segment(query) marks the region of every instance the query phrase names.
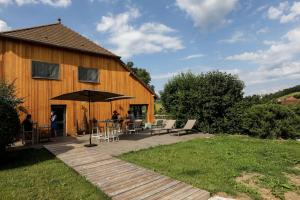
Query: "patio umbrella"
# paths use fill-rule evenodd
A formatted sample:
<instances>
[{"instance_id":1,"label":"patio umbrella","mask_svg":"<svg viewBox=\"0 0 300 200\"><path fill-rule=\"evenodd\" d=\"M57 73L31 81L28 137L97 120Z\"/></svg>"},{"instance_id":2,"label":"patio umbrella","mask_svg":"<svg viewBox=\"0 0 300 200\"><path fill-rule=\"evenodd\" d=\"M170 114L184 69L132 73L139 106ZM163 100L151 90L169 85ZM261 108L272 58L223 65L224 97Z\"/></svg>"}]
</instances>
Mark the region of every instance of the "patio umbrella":
<instances>
[{"instance_id":1,"label":"patio umbrella","mask_svg":"<svg viewBox=\"0 0 300 200\"><path fill-rule=\"evenodd\" d=\"M111 114L112 112L112 101L121 100L128 99L132 99L136 97L130 96L117 96L119 97L114 97L106 99L107 102L110 102Z\"/></svg>"},{"instance_id":2,"label":"patio umbrella","mask_svg":"<svg viewBox=\"0 0 300 200\"><path fill-rule=\"evenodd\" d=\"M58 96L50 99L53 100L63 100L82 101L89 102L89 109L88 113L89 117L89 123L91 119L90 112L90 103L93 102L107 102L107 99L117 97L122 96L122 95L114 93L96 90L92 90L86 89L84 90L82 90L64 94ZM88 144L84 146L89 147L96 146L96 144L92 144L91 139L91 134L92 134L90 126L89 127L90 136L89 140L89 144Z\"/></svg>"}]
</instances>

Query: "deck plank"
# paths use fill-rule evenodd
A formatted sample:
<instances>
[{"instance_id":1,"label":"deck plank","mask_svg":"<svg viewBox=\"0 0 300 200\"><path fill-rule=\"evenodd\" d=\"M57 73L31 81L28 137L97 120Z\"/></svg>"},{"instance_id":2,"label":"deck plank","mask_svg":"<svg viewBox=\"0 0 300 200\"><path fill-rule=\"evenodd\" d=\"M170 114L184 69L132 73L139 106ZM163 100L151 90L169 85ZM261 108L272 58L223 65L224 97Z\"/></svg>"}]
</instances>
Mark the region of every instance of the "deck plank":
<instances>
[{"instance_id":1,"label":"deck plank","mask_svg":"<svg viewBox=\"0 0 300 200\"><path fill-rule=\"evenodd\" d=\"M93 148L87 148L83 146L85 144L81 141L77 141L73 139L62 143L54 143L43 146L47 149L61 160L103 191L114 200L139 200L143 199L148 200L170 200L174 199L178 200L182 199L191 200L208 200L210 196L209 192L194 187L187 184L159 174L130 163L123 161L111 156L118 155L131 151L147 148L161 144L170 144L194 138L194 136L181 137L163 136L153 136L136 142L128 141L126 142L122 141L115 143L103 143Z\"/></svg>"}]
</instances>

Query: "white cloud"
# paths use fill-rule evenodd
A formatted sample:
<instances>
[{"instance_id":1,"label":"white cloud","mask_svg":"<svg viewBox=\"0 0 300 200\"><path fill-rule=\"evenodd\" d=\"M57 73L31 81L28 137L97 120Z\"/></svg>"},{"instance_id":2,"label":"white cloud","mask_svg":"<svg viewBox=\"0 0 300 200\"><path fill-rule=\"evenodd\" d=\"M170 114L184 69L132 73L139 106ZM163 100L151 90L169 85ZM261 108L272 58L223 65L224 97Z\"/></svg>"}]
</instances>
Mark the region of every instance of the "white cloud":
<instances>
[{"instance_id":1,"label":"white cloud","mask_svg":"<svg viewBox=\"0 0 300 200\"><path fill-rule=\"evenodd\" d=\"M256 31L256 34L259 35L268 33L270 31L268 27L263 27L265 28L262 28Z\"/></svg>"},{"instance_id":2,"label":"white cloud","mask_svg":"<svg viewBox=\"0 0 300 200\"><path fill-rule=\"evenodd\" d=\"M255 52L245 52L241 54L231 56L227 57L227 61L228 60L252 61L263 65L273 65L282 63L291 60L300 54L300 28L296 28L291 30L284 35L281 39L281 41L270 43L270 45L268 49L264 50L259 50Z\"/></svg>"},{"instance_id":3,"label":"white cloud","mask_svg":"<svg viewBox=\"0 0 300 200\"><path fill-rule=\"evenodd\" d=\"M204 55L202 54L194 54L187 56L181 59L184 60L191 60L192 59L204 57Z\"/></svg>"},{"instance_id":4,"label":"white cloud","mask_svg":"<svg viewBox=\"0 0 300 200\"><path fill-rule=\"evenodd\" d=\"M268 18L272 20L279 20L281 24L282 23L285 23L292 22L298 19L300 15L300 2L294 2L292 6L289 5L288 1L284 1L286 2L282 2L276 7L271 6L268 10Z\"/></svg>"},{"instance_id":5,"label":"white cloud","mask_svg":"<svg viewBox=\"0 0 300 200\"><path fill-rule=\"evenodd\" d=\"M0 5L5 5L5 6L9 4L13 3L12 0L0 0Z\"/></svg>"},{"instance_id":6,"label":"white cloud","mask_svg":"<svg viewBox=\"0 0 300 200\"><path fill-rule=\"evenodd\" d=\"M168 72L170 73L162 74L151 75L151 79L153 80L157 80L168 79L173 77L181 73L179 72Z\"/></svg>"},{"instance_id":7,"label":"white cloud","mask_svg":"<svg viewBox=\"0 0 300 200\"><path fill-rule=\"evenodd\" d=\"M140 11L132 7L129 11L115 15L110 14L107 16L103 16L99 23L97 23L96 29L100 32L109 34L108 42L116 47L113 51L117 54L127 58L140 54L147 54L161 52L172 50L179 50L184 48L181 40L178 37L171 35L177 31L163 24L154 22L148 22L143 24L139 26L135 26L129 23L136 19L140 17Z\"/></svg>"},{"instance_id":8,"label":"white cloud","mask_svg":"<svg viewBox=\"0 0 300 200\"><path fill-rule=\"evenodd\" d=\"M233 43L242 42L247 40L244 33L240 31L237 31L233 33L230 38L225 39L218 41L224 43L228 43L232 44Z\"/></svg>"},{"instance_id":9,"label":"white cloud","mask_svg":"<svg viewBox=\"0 0 300 200\"><path fill-rule=\"evenodd\" d=\"M71 0L0 0L0 5L6 5L15 3L16 4L19 6L21 6L29 4L42 4L51 6L56 7L69 7L67 6L71 5Z\"/></svg>"},{"instance_id":10,"label":"white cloud","mask_svg":"<svg viewBox=\"0 0 300 200\"><path fill-rule=\"evenodd\" d=\"M176 0L176 5L188 15L193 21L195 26L201 28L199 29L204 29L213 27L228 23L230 23L231 20L226 19L226 17L230 12L234 10L237 4L238 0L221 0L223 1L215 0Z\"/></svg>"},{"instance_id":11,"label":"white cloud","mask_svg":"<svg viewBox=\"0 0 300 200\"><path fill-rule=\"evenodd\" d=\"M267 49L250 52L246 52L239 54L226 57L227 60L248 61L258 64L258 69L252 71L244 70L239 73L239 76L249 84L263 83L278 80L291 79L300 78L300 62L299 58L300 54L300 28L296 28L289 31L283 36L281 37L280 41L264 41L265 45L269 45Z\"/></svg>"},{"instance_id":12,"label":"white cloud","mask_svg":"<svg viewBox=\"0 0 300 200\"><path fill-rule=\"evenodd\" d=\"M11 26L10 28L5 21L1 20L0 21L0 32L7 31L11 30Z\"/></svg>"}]
</instances>

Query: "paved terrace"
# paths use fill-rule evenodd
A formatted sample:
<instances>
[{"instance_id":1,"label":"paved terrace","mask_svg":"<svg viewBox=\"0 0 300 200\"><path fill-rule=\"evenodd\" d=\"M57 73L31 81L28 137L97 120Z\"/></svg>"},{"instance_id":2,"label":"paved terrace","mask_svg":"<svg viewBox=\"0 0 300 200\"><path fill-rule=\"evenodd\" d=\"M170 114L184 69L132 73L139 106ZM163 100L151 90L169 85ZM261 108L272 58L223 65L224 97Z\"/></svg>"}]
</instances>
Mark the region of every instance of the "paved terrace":
<instances>
[{"instance_id":1,"label":"paved terrace","mask_svg":"<svg viewBox=\"0 0 300 200\"><path fill-rule=\"evenodd\" d=\"M88 136L73 138L70 137L60 138L55 142L44 146L66 164L83 176L90 182L98 187L113 199L118 200L164 199L165 200L169 199L178 200L183 199L198 200L207 200L210 196L209 192L196 188L192 186L135 165L113 157L124 153L161 145L170 144L202 137L212 137L208 134L191 134L178 137L169 135L151 136L146 133L136 135L126 135L120 138L119 142L94 142L98 143L98 147L87 148L82 145L88 143Z\"/></svg>"}]
</instances>

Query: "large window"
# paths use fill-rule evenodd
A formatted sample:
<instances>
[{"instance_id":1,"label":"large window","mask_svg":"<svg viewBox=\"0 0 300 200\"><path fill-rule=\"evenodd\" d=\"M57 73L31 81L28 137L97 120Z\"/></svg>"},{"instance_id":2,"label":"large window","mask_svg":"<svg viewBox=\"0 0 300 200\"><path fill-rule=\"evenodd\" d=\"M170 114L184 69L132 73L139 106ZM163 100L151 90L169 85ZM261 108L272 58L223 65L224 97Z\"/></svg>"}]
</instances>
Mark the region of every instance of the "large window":
<instances>
[{"instance_id":1,"label":"large window","mask_svg":"<svg viewBox=\"0 0 300 200\"><path fill-rule=\"evenodd\" d=\"M52 79L59 79L59 64L48 63L44 62L36 61L32 61L32 78Z\"/></svg>"},{"instance_id":2,"label":"large window","mask_svg":"<svg viewBox=\"0 0 300 200\"><path fill-rule=\"evenodd\" d=\"M79 81L83 82L98 83L99 83L98 69L94 68L90 68L82 67L79 66L78 69L78 77Z\"/></svg>"}]
</instances>

